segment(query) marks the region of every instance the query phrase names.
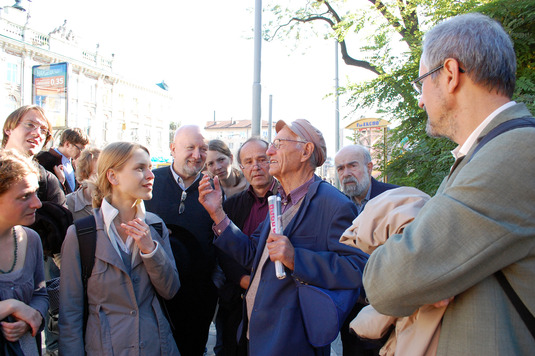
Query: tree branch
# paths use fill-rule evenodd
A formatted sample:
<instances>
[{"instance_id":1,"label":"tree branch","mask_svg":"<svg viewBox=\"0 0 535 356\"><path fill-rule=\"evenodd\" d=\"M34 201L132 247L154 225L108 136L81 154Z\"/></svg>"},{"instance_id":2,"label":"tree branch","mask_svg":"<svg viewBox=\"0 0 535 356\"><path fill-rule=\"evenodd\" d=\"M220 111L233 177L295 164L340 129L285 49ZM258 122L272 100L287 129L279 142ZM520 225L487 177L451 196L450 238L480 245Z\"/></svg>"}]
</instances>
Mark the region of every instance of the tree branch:
<instances>
[{"instance_id":1,"label":"tree branch","mask_svg":"<svg viewBox=\"0 0 535 356\"><path fill-rule=\"evenodd\" d=\"M367 0L375 6L375 7L382 15L387 21L401 36L405 42L410 43L409 40L408 35L410 35L407 30L398 20L387 8L382 2L381 0Z\"/></svg>"},{"instance_id":2,"label":"tree branch","mask_svg":"<svg viewBox=\"0 0 535 356\"><path fill-rule=\"evenodd\" d=\"M343 41L339 41L341 49L342 58L347 65L356 66L365 69L369 70L378 75L384 74L382 73L384 72L380 68L373 65L367 61L364 61L355 59L348 54L345 40L341 40Z\"/></svg>"},{"instance_id":3,"label":"tree branch","mask_svg":"<svg viewBox=\"0 0 535 356\"><path fill-rule=\"evenodd\" d=\"M345 39L341 41L337 38L335 38L339 41L341 49L342 58L347 65L356 66L365 69L369 70L378 75L382 74L383 72L380 68L373 65L369 61L358 60L354 58L348 54L347 47ZM336 20L336 24L341 23L342 19L340 17L327 0L323 1L323 2L331 15ZM334 31L336 26L332 20L331 23L331 27Z\"/></svg>"},{"instance_id":4,"label":"tree branch","mask_svg":"<svg viewBox=\"0 0 535 356\"><path fill-rule=\"evenodd\" d=\"M285 24L278 26L271 38L271 40L275 38L279 30L290 25L293 22L306 23L316 21L325 21L334 32L337 26L342 20L334 8L328 3L330 2L324 0L323 2L327 8L326 12L304 18L293 17ZM336 38L340 43L342 58L344 62L348 65L359 67L370 71L378 75L380 75L384 73L381 68L374 65L367 61L356 59L349 55L345 40L340 40ZM330 14L333 19L325 16L326 14Z\"/></svg>"}]
</instances>

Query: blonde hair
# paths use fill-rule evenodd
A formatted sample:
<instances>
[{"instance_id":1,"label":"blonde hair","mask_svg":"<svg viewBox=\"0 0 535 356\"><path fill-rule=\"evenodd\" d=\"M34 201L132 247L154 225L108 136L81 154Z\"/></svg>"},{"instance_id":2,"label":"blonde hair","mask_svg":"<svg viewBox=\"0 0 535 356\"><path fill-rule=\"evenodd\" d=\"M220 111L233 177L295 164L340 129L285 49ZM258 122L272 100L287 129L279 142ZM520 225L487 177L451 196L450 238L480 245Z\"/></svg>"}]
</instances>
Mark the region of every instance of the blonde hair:
<instances>
[{"instance_id":1,"label":"blonde hair","mask_svg":"<svg viewBox=\"0 0 535 356\"><path fill-rule=\"evenodd\" d=\"M123 142L116 142L108 145L101 151L97 164L97 182L95 191L93 197L93 207L98 208L101 206L103 199L112 194L112 185L107 176L107 172L111 169L118 171L122 170L127 162L132 156L137 149L141 149L150 154L147 148L137 143Z\"/></svg>"},{"instance_id":2,"label":"blonde hair","mask_svg":"<svg viewBox=\"0 0 535 356\"><path fill-rule=\"evenodd\" d=\"M0 196L7 192L13 185L21 181L29 174L35 174L39 179L39 170L36 163L31 159L15 150L0 149Z\"/></svg>"},{"instance_id":3,"label":"blonde hair","mask_svg":"<svg viewBox=\"0 0 535 356\"><path fill-rule=\"evenodd\" d=\"M76 169L75 173L77 181L81 183L85 180L89 179L92 173L93 169L93 165L97 163L101 150L93 147L94 148L87 148L82 151L80 155L76 161Z\"/></svg>"},{"instance_id":4,"label":"blonde hair","mask_svg":"<svg viewBox=\"0 0 535 356\"><path fill-rule=\"evenodd\" d=\"M5 147L9 139L9 135L6 135L5 131L15 129L19 125L23 118L27 113L31 111L35 111L39 113L46 122L48 129L48 134L45 139L43 146L45 146L50 141L53 128L52 124L41 107L36 105L27 105L19 108L11 113L6 119L4 123L3 130L2 147Z\"/></svg>"}]
</instances>

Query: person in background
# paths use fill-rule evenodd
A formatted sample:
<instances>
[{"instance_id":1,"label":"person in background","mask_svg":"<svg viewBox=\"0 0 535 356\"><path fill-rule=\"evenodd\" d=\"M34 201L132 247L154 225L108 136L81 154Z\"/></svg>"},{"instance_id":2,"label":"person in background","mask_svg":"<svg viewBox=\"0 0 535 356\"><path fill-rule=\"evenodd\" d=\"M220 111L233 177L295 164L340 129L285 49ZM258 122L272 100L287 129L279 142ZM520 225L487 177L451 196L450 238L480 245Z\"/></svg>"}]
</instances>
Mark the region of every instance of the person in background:
<instances>
[{"instance_id":1,"label":"person in background","mask_svg":"<svg viewBox=\"0 0 535 356\"><path fill-rule=\"evenodd\" d=\"M269 146L267 142L257 137L252 137L242 144L237 153L237 160L245 178L249 184L248 189L232 196L223 203L223 207L228 216L246 235L250 236L265 219L268 213L268 206L267 197L277 193L279 184L269 173L269 158L266 153ZM245 269L231 257L217 249L219 263L226 277L226 282L219 290L219 306L216 323L219 327L217 331L222 333L222 350L219 354L227 356L247 354L247 346L242 344L238 345L237 340L238 327L242 320L243 302L242 296L249 286L250 278L250 270Z\"/></svg>"},{"instance_id":2,"label":"person in background","mask_svg":"<svg viewBox=\"0 0 535 356\"><path fill-rule=\"evenodd\" d=\"M22 154L32 158L49 142L52 136L52 125L42 108L36 105L27 105L19 108L9 115L4 123L3 132L2 147L15 150ZM39 184L38 197L41 202L50 202L62 206L66 208L66 198L62 187L59 181L54 174L48 171L41 165L39 165ZM59 254L61 246L57 246L57 251L44 250L45 260L45 264L44 271L46 281L54 278L59 277L59 269L53 260L54 254ZM58 340L57 335L51 333L48 327L45 327L46 355L57 355L58 345ZM49 237L41 232L40 236L43 246L49 246ZM45 324L48 325L48 312L46 316Z\"/></svg>"},{"instance_id":3,"label":"person in background","mask_svg":"<svg viewBox=\"0 0 535 356\"><path fill-rule=\"evenodd\" d=\"M251 237L244 234L228 217L223 210L219 179L214 177L214 189L207 177L199 184L200 200L214 221L214 231L218 236L215 241L216 246L234 258L246 269L251 269L251 280L245 298L245 312L240 335L249 339L249 354L257 356L286 355L330 355L330 346L313 347L307 336L298 295L298 283L305 283L328 289L357 290L361 285L361 273L368 256L361 251L339 243L338 239L356 215L356 208L350 200L335 188L314 174L315 169L323 164L326 158L326 146L322 133L304 119L299 119L288 125L282 120L276 123L277 136L266 152L270 159L269 173L280 182L283 234L273 234L267 217ZM283 279L277 279L274 260L283 263L287 277Z\"/></svg>"},{"instance_id":4,"label":"person in background","mask_svg":"<svg viewBox=\"0 0 535 356\"><path fill-rule=\"evenodd\" d=\"M199 195L198 186L203 175L201 171L205 164L208 147L200 128L194 125L187 125L177 128L171 148L173 162L171 166L155 169L153 199L145 202L147 210L153 212L163 219L170 231L170 240L181 281L181 288L175 297L166 303L174 328L174 336L181 355L203 356L205 350L211 322L214 316L217 302L217 290L213 278L217 270L216 263L216 255L213 239L212 221L208 213L198 200Z\"/></svg>"},{"instance_id":5,"label":"person in background","mask_svg":"<svg viewBox=\"0 0 535 356\"><path fill-rule=\"evenodd\" d=\"M27 106L23 106L11 113L6 119L4 123L3 132L2 147L6 149L13 149L32 158L51 140L52 125L41 107L34 105ZM40 189L38 193L40 201L50 201L65 206L66 204L65 195L57 178L40 165L39 183L41 188L45 185L46 189Z\"/></svg>"},{"instance_id":6,"label":"person in background","mask_svg":"<svg viewBox=\"0 0 535 356\"><path fill-rule=\"evenodd\" d=\"M40 152L36 156L37 161L46 169L52 173L54 173L62 185L65 195L75 191L79 185L75 175L75 169L73 161L77 159L89 143L89 137L79 128L68 128L61 133L59 147Z\"/></svg>"},{"instance_id":7,"label":"person in background","mask_svg":"<svg viewBox=\"0 0 535 356\"><path fill-rule=\"evenodd\" d=\"M69 228L62 250L62 258L59 325L60 333L60 353L64 355L130 355L135 354L158 355L179 355L177 347L172 336L170 325L163 312L158 298L171 299L179 289L180 283L169 242L168 232L160 218L153 214L145 212L143 200L151 200L154 176L151 170L150 154L146 148L138 144L126 142L117 142L105 146L98 161L98 182L95 199L96 245L94 266L87 283L87 295L88 315L87 324L83 326L84 296L78 239L74 225ZM159 222L162 226L162 237L151 225Z\"/></svg>"},{"instance_id":8,"label":"person in background","mask_svg":"<svg viewBox=\"0 0 535 356\"><path fill-rule=\"evenodd\" d=\"M76 161L76 178L80 185L76 191L67 195L67 204L69 209L73 215L73 219L76 220L93 214L92 201L92 195L96 187L97 171L97 161L100 154L101 150L97 148L85 148Z\"/></svg>"},{"instance_id":9,"label":"person in background","mask_svg":"<svg viewBox=\"0 0 535 356\"><path fill-rule=\"evenodd\" d=\"M527 310L527 317L535 311L535 294L532 289L535 282L535 190L533 148L535 130L534 126L518 127L493 137L491 131L500 126L515 123L514 119L522 118L521 122L533 117L525 105L511 100L515 87L516 59L512 41L499 23L483 14L470 13L444 20L425 34L420 65L420 76L412 82L419 95L419 106L427 112L427 133L434 137L446 137L459 145L453 152L456 160L434 197L429 200L401 235L394 235L372 253L364 271L364 286L371 305L383 315L408 316L420 307L454 297L448 306L442 320L437 355L532 355L535 348L534 330L526 324L517 309L521 304L511 301L505 290L514 293ZM492 137L485 145L483 139Z\"/></svg>"},{"instance_id":10,"label":"person in background","mask_svg":"<svg viewBox=\"0 0 535 356\"><path fill-rule=\"evenodd\" d=\"M370 153L366 147L356 144L343 147L335 156L335 166L339 181L345 194L356 204L358 214L361 213L369 200L388 190L399 187L398 186L378 181L372 177L373 165ZM365 301L365 293L362 289L362 296L346 319L342 326L340 334L342 342L344 356L354 356L352 355L367 356L377 355L381 347L371 343L366 342L350 332L349 324L366 304Z\"/></svg>"},{"instance_id":11,"label":"person in background","mask_svg":"<svg viewBox=\"0 0 535 356\"><path fill-rule=\"evenodd\" d=\"M216 139L209 141L206 162L206 168L212 177L218 176L220 182L226 197L229 198L238 193L243 191L248 188L248 183L242 172L232 166L233 160L233 155L225 142Z\"/></svg>"},{"instance_id":12,"label":"person in background","mask_svg":"<svg viewBox=\"0 0 535 356\"><path fill-rule=\"evenodd\" d=\"M343 147L335 156L335 166L339 180L344 192L356 205L359 213L364 209L364 207L369 200L389 189L397 188L398 186L378 181L372 177L373 163L368 149L364 146L355 144Z\"/></svg>"},{"instance_id":13,"label":"person in background","mask_svg":"<svg viewBox=\"0 0 535 356\"><path fill-rule=\"evenodd\" d=\"M39 171L35 163L29 158L14 150L8 150L0 149L0 222L0 338L5 342L15 343L20 348L24 355L31 356L39 355L40 343L34 338L42 329L44 325L43 321L48 309L48 297L45 284L43 265L43 252L40 239L36 232L22 225L31 225L35 219L35 211L42 205L37 196Z\"/></svg>"}]
</instances>

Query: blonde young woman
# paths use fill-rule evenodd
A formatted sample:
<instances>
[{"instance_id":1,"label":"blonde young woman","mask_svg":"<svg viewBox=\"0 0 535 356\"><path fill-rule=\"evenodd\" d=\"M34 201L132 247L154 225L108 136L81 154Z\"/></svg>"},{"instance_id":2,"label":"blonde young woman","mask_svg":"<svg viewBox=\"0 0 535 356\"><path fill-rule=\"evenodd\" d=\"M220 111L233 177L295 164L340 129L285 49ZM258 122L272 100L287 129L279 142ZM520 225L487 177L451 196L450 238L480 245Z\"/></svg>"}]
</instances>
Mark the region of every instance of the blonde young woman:
<instances>
[{"instance_id":1,"label":"blonde young woman","mask_svg":"<svg viewBox=\"0 0 535 356\"><path fill-rule=\"evenodd\" d=\"M93 147L84 149L76 160L76 179L80 185L79 189L71 193L66 196L67 206L73 215L73 219L76 220L93 214L92 204L92 195L96 187L97 171L97 161L100 154L101 150Z\"/></svg>"},{"instance_id":2,"label":"blonde young woman","mask_svg":"<svg viewBox=\"0 0 535 356\"><path fill-rule=\"evenodd\" d=\"M60 353L64 355L123 355L179 355L170 327L161 309L157 294L166 299L172 298L178 290L180 284L169 242L168 231L160 218L145 211L143 200L152 199L153 176L149 152L145 147L134 143L118 142L109 145L101 152L98 162L98 182L94 201L97 236L94 266L87 283L87 294L89 314L84 335L83 314L83 302L84 292L81 277L80 255L75 228L71 226L67 234L62 250L59 327L60 331ZM161 222L164 236L159 236L155 228L149 225Z\"/></svg>"},{"instance_id":3,"label":"blonde young woman","mask_svg":"<svg viewBox=\"0 0 535 356\"><path fill-rule=\"evenodd\" d=\"M20 225L31 225L35 220L35 210L42 206L37 196L39 171L36 165L27 157L15 151L5 150L0 150L0 304L0 338L19 345L24 355L38 355L38 348L35 338L36 334L42 330L44 316L48 308L48 297L45 286L43 260L43 252L40 238L36 232Z\"/></svg>"}]
</instances>

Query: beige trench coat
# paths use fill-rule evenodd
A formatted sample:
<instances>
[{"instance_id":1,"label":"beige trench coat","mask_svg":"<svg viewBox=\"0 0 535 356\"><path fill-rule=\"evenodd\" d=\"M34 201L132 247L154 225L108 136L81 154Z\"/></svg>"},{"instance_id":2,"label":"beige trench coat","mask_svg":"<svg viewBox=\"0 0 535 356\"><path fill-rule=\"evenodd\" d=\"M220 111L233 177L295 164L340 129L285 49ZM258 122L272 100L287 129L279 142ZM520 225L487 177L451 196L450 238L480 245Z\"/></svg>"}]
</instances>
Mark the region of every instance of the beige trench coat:
<instances>
[{"instance_id":1,"label":"beige trench coat","mask_svg":"<svg viewBox=\"0 0 535 356\"><path fill-rule=\"evenodd\" d=\"M94 268L88 282L88 295L89 313L85 341L83 337L83 291L78 243L74 226L69 227L62 249L62 259L60 297L60 355L84 355L84 349L87 355L116 355L179 355L169 324L162 312L156 292L166 299L172 298L178 290L180 285L175 263L169 242L168 232L164 225L163 238L151 227L152 239L158 242L159 246L155 254L149 258L142 258L138 253L135 258L130 275L126 271L123 261L114 248L104 230L102 215L97 208L95 212L97 232L97 239ZM161 221L155 214L146 213L146 223L150 224Z\"/></svg>"}]
</instances>

